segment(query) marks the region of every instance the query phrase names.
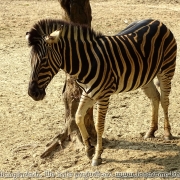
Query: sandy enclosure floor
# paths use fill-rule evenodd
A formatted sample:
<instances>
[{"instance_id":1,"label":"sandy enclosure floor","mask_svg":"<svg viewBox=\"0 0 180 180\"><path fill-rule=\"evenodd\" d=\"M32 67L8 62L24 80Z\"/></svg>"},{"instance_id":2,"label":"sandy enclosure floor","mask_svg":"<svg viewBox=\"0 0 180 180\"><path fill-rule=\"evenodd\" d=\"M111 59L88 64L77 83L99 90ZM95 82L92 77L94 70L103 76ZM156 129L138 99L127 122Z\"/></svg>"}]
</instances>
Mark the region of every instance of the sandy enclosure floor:
<instances>
[{"instance_id":1,"label":"sandy enclosure floor","mask_svg":"<svg viewBox=\"0 0 180 180\"><path fill-rule=\"evenodd\" d=\"M42 102L35 102L27 95L27 89L30 72L29 50L25 38L25 34L31 27L36 22L41 19L48 18L60 18L63 13L58 2L59 1L51 1L33 0L29 1L17 0L3 0L0 6L0 150L0 179L14 179L6 177L13 175L10 173L14 171L14 176L20 173L30 172L28 176L19 179L46 179L49 175L51 179L62 177L65 179L82 179L83 173L88 172L93 173L100 172L102 176L95 174L91 175L91 179L107 179L103 176L107 176L111 179L115 179L114 175L118 172L128 173L145 172L169 172L168 176L175 175L180 177L180 90L180 53L178 45L177 67L176 73L172 82L172 91L170 97L170 106L169 110L172 133L175 139L171 141L163 141L163 116L162 109L160 106L159 123L159 129L155 139L145 140L141 137L149 127L151 116L151 109L150 102L144 94L139 90L128 93L112 96L111 101L106 120L105 132L103 136L106 140L104 152L102 156L103 160L103 164L97 167L91 167L89 160L84 154L84 151L75 151L71 146L57 152L52 156L46 159L41 159L40 156L44 150L46 143L50 141L56 134L63 130L64 124L64 106L62 100L61 94L64 81L64 72L60 71L48 87L47 92L47 96ZM158 19L165 23L172 31L176 38L178 44L180 44L180 0L170 1L140 0L136 1L124 0L120 1L110 0L91 0L92 14L93 18L92 27L97 30L109 35L115 34L124 28L130 23L136 20L151 18ZM149 179L151 174L144 174L141 179ZM156 179L163 179L161 174L156 174Z\"/></svg>"}]
</instances>

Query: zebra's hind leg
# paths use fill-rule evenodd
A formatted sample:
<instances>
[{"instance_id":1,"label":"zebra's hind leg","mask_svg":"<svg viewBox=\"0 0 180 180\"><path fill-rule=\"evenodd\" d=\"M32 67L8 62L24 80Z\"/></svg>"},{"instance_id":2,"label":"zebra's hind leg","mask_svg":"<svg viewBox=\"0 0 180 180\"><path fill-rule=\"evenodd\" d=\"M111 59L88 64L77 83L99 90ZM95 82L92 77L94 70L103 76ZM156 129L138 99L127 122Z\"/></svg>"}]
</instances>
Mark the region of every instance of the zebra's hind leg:
<instances>
[{"instance_id":1,"label":"zebra's hind leg","mask_svg":"<svg viewBox=\"0 0 180 180\"><path fill-rule=\"evenodd\" d=\"M171 89L171 82L172 76L162 75L164 74L160 74L157 76L160 83L161 97L160 96L161 105L163 109L164 115L164 136L165 140L169 140L172 139L172 135L170 131L171 129L171 127L169 121L168 112L169 100L169 96Z\"/></svg>"},{"instance_id":2,"label":"zebra's hind leg","mask_svg":"<svg viewBox=\"0 0 180 180\"><path fill-rule=\"evenodd\" d=\"M148 138L152 138L156 137L154 135L155 132L158 128L158 114L160 98L160 95L153 81L152 81L146 85L142 87L142 89L146 95L151 101L152 107L152 118L150 128L147 133L146 133L144 137L145 139Z\"/></svg>"},{"instance_id":3,"label":"zebra's hind leg","mask_svg":"<svg viewBox=\"0 0 180 180\"><path fill-rule=\"evenodd\" d=\"M98 114L97 119L95 125L96 130L97 134L97 146L96 144L95 154L92 160L92 166L97 166L101 164L102 162L101 155L103 151L102 142L102 135L104 131L104 124L105 118L108 108L109 101L109 97L107 98L102 99L104 100L98 100L97 105L97 112Z\"/></svg>"},{"instance_id":4,"label":"zebra's hind leg","mask_svg":"<svg viewBox=\"0 0 180 180\"><path fill-rule=\"evenodd\" d=\"M75 120L76 118L76 123L79 129L85 146L85 150L87 155L89 159L92 159L92 157L95 151L95 149L92 145L91 147L90 141L90 137L85 126L84 121L84 117L88 109L92 107L94 103L94 101L87 96L86 93L83 92L80 100L79 105L77 110Z\"/></svg>"}]
</instances>

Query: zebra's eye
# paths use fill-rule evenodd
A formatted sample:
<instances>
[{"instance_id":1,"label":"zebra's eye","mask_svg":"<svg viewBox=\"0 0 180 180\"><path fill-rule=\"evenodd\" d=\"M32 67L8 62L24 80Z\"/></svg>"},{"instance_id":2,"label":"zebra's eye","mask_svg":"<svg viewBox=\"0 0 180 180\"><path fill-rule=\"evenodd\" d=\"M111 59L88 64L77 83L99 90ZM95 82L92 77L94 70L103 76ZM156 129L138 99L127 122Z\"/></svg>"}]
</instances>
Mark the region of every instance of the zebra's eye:
<instances>
[{"instance_id":1,"label":"zebra's eye","mask_svg":"<svg viewBox=\"0 0 180 180\"><path fill-rule=\"evenodd\" d=\"M42 61L44 61L48 58L46 56L42 58Z\"/></svg>"},{"instance_id":2,"label":"zebra's eye","mask_svg":"<svg viewBox=\"0 0 180 180\"><path fill-rule=\"evenodd\" d=\"M41 59L41 65L45 65L49 62L48 61L47 57L45 57Z\"/></svg>"}]
</instances>

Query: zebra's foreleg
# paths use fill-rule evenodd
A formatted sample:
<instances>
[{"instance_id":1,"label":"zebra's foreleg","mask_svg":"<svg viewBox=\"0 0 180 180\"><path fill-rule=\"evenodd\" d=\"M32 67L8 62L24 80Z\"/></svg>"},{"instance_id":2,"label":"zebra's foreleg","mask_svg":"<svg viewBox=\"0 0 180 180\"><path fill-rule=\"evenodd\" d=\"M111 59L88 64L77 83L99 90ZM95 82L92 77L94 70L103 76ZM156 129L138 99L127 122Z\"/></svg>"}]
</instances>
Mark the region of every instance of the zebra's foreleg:
<instances>
[{"instance_id":1,"label":"zebra's foreleg","mask_svg":"<svg viewBox=\"0 0 180 180\"><path fill-rule=\"evenodd\" d=\"M85 150L88 157L88 158L92 159L92 157L95 151L95 149L92 145L91 147L90 141L90 137L85 126L84 122L84 118L88 109L92 107L94 103L95 102L91 99L83 92L80 100L79 105L77 110L75 120L76 118L76 123L79 129L85 146Z\"/></svg>"},{"instance_id":2,"label":"zebra's foreleg","mask_svg":"<svg viewBox=\"0 0 180 180\"><path fill-rule=\"evenodd\" d=\"M152 118L150 128L149 130L144 137L145 139L148 138L152 138L156 137L154 135L155 132L158 128L158 114L160 98L160 95L156 87L153 82L152 80L151 82L143 87L142 88L142 89L146 95L151 101L152 107Z\"/></svg>"},{"instance_id":3,"label":"zebra's foreleg","mask_svg":"<svg viewBox=\"0 0 180 180\"><path fill-rule=\"evenodd\" d=\"M101 155L103 151L102 142L102 135L104 131L104 124L105 118L107 111L109 102L109 98L101 100L100 99L97 103L97 112L98 114L97 119L95 125L96 130L97 134L97 146L96 144L95 154L92 160L92 166L97 166L102 163Z\"/></svg>"}]
</instances>

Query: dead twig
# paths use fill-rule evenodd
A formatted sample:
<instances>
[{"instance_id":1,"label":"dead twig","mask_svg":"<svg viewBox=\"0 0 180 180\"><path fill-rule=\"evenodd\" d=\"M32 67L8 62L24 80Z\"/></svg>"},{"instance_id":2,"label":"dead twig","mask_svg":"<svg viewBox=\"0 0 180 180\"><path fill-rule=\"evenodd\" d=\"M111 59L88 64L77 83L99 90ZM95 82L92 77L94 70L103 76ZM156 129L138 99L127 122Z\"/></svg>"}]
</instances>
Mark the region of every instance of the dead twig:
<instances>
[{"instance_id":1,"label":"dead twig","mask_svg":"<svg viewBox=\"0 0 180 180\"><path fill-rule=\"evenodd\" d=\"M46 150L42 153L43 154L39 157L44 158L48 156L54 151L56 151L59 147L60 145L62 150L62 145L65 140L66 140L68 136L67 137L67 132L68 132L66 128L66 131L64 133L60 134L59 134L50 142L45 146L47 147Z\"/></svg>"}]
</instances>

